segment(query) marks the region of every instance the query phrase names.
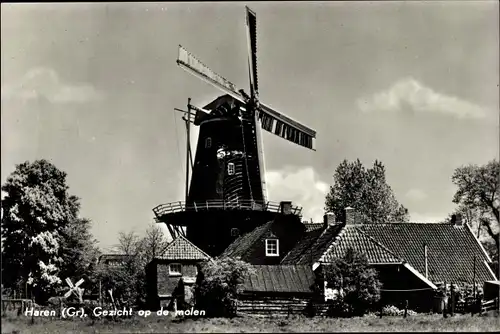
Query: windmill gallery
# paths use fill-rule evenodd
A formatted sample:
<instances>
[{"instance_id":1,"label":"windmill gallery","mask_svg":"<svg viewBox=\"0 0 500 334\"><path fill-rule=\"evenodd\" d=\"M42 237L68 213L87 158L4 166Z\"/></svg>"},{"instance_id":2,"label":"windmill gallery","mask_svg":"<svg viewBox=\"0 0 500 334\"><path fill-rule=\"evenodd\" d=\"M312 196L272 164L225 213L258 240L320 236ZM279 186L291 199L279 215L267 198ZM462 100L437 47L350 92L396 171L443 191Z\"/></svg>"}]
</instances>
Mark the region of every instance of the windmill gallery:
<instances>
[{"instance_id":1,"label":"windmill gallery","mask_svg":"<svg viewBox=\"0 0 500 334\"><path fill-rule=\"evenodd\" d=\"M242 260L253 266L256 274L247 278L239 299L239 309L251 313L303 312L313 299L326 301L333 293L326 287L318 294L313 288L325 265L345 255L347 248L367 255L369 264L377 270L384 289L382 302L394 305L409 301L412 309L428 311L436 308L435 297L438 290L451 282L473 284L497 279L489 266L493 262L466 223L457 214L452 223L440 224L384 223L375 225L365 224L354 209L347 207L341 222L331 213L325 213L323 223L302 222L301 209L288 201L272 202L267 197L262 135L263 129L305 149L315 150L316 131L277 111L259 100L257 56L256 14L246 6L246 23L248 55L249 92L239 89L232 83L209 68L179 44L177 65L188 72L225 93L203 107L194 106L188 98L187 110L175 109L183 114L187 132L185 200L158 205L153 210L157 222L166 225L173 239L161 256L155 257L146 269L148 284L148 303L152 309L182 305L188 309L194 304L193 287L197 279L199 263L218 257L227 257ZM190 131L192 125L200 127L194 158L191 150ZM457 249L451 258L443 252L448 246Z\"/></svg>"}]
</instances>

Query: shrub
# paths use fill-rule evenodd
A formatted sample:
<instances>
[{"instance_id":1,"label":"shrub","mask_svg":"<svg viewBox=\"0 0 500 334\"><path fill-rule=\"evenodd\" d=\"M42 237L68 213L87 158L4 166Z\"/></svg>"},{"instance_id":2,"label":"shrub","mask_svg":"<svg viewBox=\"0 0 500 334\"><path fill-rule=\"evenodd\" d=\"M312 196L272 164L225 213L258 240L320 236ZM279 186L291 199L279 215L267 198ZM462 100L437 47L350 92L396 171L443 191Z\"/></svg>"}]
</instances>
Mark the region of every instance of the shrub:
<instances>
[{"instance_id":1,"label":"shrub","mask_svg":"<svg viewBox=\"0 0 500 334\"><path fill-rule=\"evenodd\" d=\"M202 267L197 280L195 288L195 297L197 309L205 310L207 316L232 317L236 315L237 307L237 295L241 292L241 288L245 277L253 273L251 265L243 261L230 258L221 258L206 263Z\"/></svg>"},{"instance_id":2,"label":"shrub","mask_svg":"<svg viewBox=\"0 0 500 334\"><path fill-rule=\"evenodd\" d=\"M386 316L403 316L405 311L400 309L395 306L391 305L388 305L384 307L382 311L382 314ZM412 310L408 310L407 313L407 315L412 316L410 315L415 315L418 313Z\"/></svg>"},{"instance_id":3,"label":"shrub","mask_svg":"<svg viewBox=\"0 0 500 334\"><path fill-rule=\"evenodd\" d=\"M344 257L336 260L330 265L324 266L323 271L324 278L327 283L327 288L335 289L338 292L332 301L328 312L329 316L362 316L375 307L380 298L380 290L381 284L377 277L377 272L373 269L369 267L367 258L364 254L358 253L351 249L348 249Z\"/></svg>"}]
</instances>

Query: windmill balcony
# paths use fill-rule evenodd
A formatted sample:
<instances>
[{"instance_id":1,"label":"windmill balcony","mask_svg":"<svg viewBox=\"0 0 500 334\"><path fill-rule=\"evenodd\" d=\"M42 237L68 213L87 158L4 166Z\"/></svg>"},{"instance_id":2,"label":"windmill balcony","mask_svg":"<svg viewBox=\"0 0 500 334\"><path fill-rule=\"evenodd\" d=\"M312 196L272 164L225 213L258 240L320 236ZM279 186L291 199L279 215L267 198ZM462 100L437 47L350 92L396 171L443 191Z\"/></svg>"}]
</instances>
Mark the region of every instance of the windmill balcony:
<instances>
[{"instance_id":1,"label":"windmill balcony","mask_svg":"<svg viewBox=\"0 0 500 334\"><path fill-rule=\"evenodd\" d=\"M166 215L190 211L190 212L217 211L235 210L239 211L244 210L253 211L257 211L280 212L281 206L279 202L266 202L250 200L229 201L219 200L207 200L209 201L197 202L190 202L178 201L159 205L152 210L159 221ZM291 209L291 213L297 215L301 215L302 208L294 205Z\"/></svg>"}]
</instances>

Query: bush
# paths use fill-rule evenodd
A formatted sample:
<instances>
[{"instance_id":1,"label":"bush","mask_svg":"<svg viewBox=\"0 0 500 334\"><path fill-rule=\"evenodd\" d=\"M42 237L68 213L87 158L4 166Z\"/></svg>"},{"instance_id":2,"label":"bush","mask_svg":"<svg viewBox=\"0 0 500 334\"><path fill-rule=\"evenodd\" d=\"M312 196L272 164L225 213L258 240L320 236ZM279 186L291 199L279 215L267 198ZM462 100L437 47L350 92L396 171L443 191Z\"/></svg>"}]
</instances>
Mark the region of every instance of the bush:
<instances>
[{"instance_id":1,"label":"bush","mask_svg":"<svg viewBox=\"0 0 500 334\"><path fill-rule=\"evenodd\" d=\"M351 249L348 249L344 257L335 261L330 265L324 266L323 271L324 278L327 283L327 288L334 289L337 293L331 303L328 312L328 316L361 316L374 309L377 303L380 299L380 290L381 284L377 277L377 272L373 269L369 267L367 258L364 254L358 253Z\"/></svg>"},{"instance_id":2,"label":"bush","mask_svg":"<svg viewBox=\"0 0 500 334\"><path fill-rule=\"evenodd\" d=\"M232 317L236 315L237 307L237 297L240 292L245 277L253 273L251 265L243 261L230 258L224 258L211 261L202 266L200 273L199 273L195 288L195 297L197 309L206 311L206 316L219 317Z\"/></svg>"},{"instance_id":3,"label":"bush","mask_svg":"<svg viewBox=\"0 0 500 334\"><path fill-rule=\"evenodd\" d=\"M386 316L403 316L405 311L400 309L395 306L391 305L388 305L384 307L382 311L382 314ZM407 315L411 316L412 315L417 315L417 312L416 312L412 310L408 310L407 313Z\"/></svg>"}]
</instances>

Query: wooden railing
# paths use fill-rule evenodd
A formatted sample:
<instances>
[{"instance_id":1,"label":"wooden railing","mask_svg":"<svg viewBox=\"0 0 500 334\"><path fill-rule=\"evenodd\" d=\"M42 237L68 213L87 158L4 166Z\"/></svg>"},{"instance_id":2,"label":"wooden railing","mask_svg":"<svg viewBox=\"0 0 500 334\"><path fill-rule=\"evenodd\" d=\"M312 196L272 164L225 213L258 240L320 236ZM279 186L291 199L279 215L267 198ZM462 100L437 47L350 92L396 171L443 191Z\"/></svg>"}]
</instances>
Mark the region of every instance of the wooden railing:
<instances>
[{"instance_id":1,"label":"wooden railing","mask_svg":"<svg viewBox=\"0 0 500 334\"><path fill-rule=\"evenodd\" d=\"M498 298L495 299L487 301L483 301L481 307L481 313L484 313L493 310L498 309Z\"/></svg>"},{"instance_id":2,"label":"wooden railing","mask_svg":"<svg viewBox=\"0 0 500 334\"><path fill-rule=\"evenodd\" d=\"M173 202L159 205L152 210L158 219L159 218L164 215L188 211L193 211L197 212L202 211L233 210L250 210L261 211L278 212L282 209L280 203L276 202L268 202L248 200L235 201L213 200L208 201L187 203L182 201ZM300 215L303 208L292 206L291 211L292 214Z\"/></svg>"}]
</instances>

